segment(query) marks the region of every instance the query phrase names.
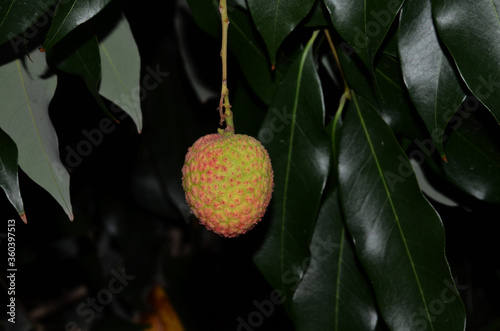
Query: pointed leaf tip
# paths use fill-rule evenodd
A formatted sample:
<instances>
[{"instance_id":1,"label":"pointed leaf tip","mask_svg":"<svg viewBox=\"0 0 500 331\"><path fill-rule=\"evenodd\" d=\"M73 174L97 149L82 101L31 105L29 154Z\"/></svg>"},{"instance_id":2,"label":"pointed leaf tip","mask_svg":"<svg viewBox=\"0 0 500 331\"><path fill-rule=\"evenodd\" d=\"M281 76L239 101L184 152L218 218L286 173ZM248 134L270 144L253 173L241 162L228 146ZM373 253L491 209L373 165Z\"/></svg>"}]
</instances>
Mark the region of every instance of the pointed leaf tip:
<instances>
[{"instance_id":1,"label":"pointed leaf tip","mask_svg":"<svg viewBox=\"0 0 500 331\"><path fill-rule=\"evenodd\" d=\"M27 218L25 213L23 213L19 215L23 222L23 223L27 224Z\"/></svg>"}]
</instances>

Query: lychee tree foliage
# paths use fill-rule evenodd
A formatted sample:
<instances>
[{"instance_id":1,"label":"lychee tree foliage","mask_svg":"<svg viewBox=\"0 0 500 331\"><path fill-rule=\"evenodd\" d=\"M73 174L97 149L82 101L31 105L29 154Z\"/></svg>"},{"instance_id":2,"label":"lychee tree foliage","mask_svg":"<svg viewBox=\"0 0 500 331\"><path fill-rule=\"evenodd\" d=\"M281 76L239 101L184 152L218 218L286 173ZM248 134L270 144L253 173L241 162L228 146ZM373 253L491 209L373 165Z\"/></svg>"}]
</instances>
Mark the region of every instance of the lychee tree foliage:
<instances>
[{"instance_id":1,"label":"lychee tree foliage","mask_svg":"<svg viewBox=\"0 0 500 331\"><path fill-rule=\"evenodd\" d=\"M480 206L497 209L500 198L500 155L498 120L500 116L500 61L498 1L392 0L369 1L353 0L229 0L228 81L236 133L251 135L260 140L269 153L274 173L274 191L267 212L259 227L268 226L252 260L273 289L280 292L284 307L296 330L465 330L466 311L454 282L457 271L447 260L445 233L436 192L421 189L429 184L467 210ZM25 213L18 177L18 168L53 197L76 226L70 195L70 178L84 160L93 143L121 122L132 122L147 144L168 148L148 152L159 161L163 189L148 191L147 199L141 196L146 185L134 183L142 207L169 220L186 213L180 171L187 147L204 134L216 132L219 120L217 87L220 82L218 53L222 34L218 0L189 0L168 5L174 12L163 24L175 30L173 41L169 40L167 55L172 64L167 74L156 66L141 67L141 62L154 63L141 57L127 19L123 18L116 0L22 2L3 0L0 4L0 183L9 201L23 220L31 220ZM86 141L76 152L59 145L60 132L54 128L54 116L49 116L49 106L67 75L79 76L95 106L102 112L101 136L87 132ZM196 24L197 36L214 44L214 48L197 48L185 26ZM147 129L155 120L165 126L161 134L149 135ZM156 108L143 123L141 108L150 107L154 96ZM164 95L155 94L156 86L168 86ZM414 169L424 170L427 178L416 178ZM186 88L197 97L196 101L183 96ZM137 162L139 170L149 169L149 164ZM163 84L169 74L177 80Z\"/></svg>"}]
</instances>

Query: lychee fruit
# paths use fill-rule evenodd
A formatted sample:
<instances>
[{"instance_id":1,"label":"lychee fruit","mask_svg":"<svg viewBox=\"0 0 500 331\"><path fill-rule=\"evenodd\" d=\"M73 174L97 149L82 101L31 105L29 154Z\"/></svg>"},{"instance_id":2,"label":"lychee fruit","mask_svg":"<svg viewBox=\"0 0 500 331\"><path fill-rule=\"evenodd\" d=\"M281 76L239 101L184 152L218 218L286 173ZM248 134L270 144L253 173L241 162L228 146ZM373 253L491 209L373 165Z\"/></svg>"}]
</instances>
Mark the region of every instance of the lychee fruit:
<instances>
[{"instance_id":1,"label":"lychee fruit","mask_svg":"<svg viewBox=\"0 0 500 331\"><path fill-rule=\"evenodd\" d=\"M188 150L182 170L183 177L182 181L187 203L198 220L210 230L225 237L235 237L246 232L254 227L262 218L270 201L273 188L273 172L269 155L261 143L253 137L241 134L227 133L205 135L198 139Z\"/></svg>"}]
</instances>

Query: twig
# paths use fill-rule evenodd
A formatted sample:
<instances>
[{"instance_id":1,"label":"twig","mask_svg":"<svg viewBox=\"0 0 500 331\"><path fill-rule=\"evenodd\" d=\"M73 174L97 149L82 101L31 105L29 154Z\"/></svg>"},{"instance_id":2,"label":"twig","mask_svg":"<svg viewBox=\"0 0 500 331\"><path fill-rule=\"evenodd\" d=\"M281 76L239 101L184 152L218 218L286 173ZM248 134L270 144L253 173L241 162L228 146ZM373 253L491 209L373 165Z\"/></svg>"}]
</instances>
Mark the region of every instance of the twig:
<instances>
[{"instance_id":1,"label":"twig","mask_svg":"<svg viewBox=\"0 0 500 331\"><path fill-rule=\"evenodd\" d=\"M220 55L222 59L222 82L221 95L219 103L220 121L221 126L225 119L226 123L226 127L224 131L230 133L234 133L233 115L231 110L231 106L229 100L229 91L227 87L227 44L229 20L228 16L227 5L227 0L220 0L219 6L219 10L221 15L222 31L222 46Z\"/></svg>"}]
</instances>

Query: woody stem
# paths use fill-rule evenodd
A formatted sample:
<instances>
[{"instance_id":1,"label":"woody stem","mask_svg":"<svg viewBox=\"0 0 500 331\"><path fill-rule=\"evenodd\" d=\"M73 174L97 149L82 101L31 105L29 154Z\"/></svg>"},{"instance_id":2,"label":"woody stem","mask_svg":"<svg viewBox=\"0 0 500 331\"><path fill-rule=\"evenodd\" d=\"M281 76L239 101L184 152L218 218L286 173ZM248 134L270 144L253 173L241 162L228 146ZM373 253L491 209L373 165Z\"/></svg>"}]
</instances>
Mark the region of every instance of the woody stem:
<instances>
[{"instance_id":1,"label":"woody stem","mask_svg":"<svg viewBox=\"0 0 500 331\"><path fill-rule=\"evenodd\" d=\"M225 119L226 125L225 132L234 133L233 115L231 110L231 106L229 100L229 91L227 87L227 45L228 31L229 21L227 7L227 0L220 0L219 6L219 10L221 15L222 31L222 46L220 55L222 59L222 82L221 95L219 103L220 121L221 126Z\"/></svg>"}]
</instances>

